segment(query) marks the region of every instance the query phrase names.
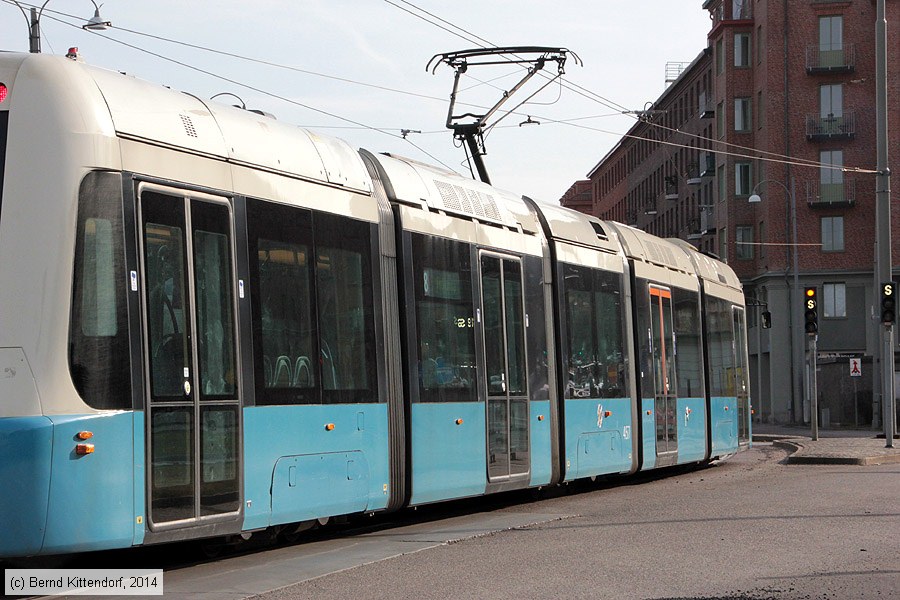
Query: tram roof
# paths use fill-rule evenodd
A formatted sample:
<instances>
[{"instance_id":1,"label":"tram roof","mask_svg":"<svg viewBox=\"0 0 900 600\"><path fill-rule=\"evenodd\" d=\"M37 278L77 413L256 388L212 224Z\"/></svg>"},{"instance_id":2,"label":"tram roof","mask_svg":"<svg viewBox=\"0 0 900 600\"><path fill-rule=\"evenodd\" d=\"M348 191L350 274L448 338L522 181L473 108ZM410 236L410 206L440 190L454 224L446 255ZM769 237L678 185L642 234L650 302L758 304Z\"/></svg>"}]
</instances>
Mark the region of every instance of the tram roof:
<instances>
[{"instance_id":1,"label":"tram roof","mask_svg":"<svg viewBox=\"0 0 900 600\"><path fill-rule=\"evenodd\" d=\"M670 241L659 238L641 230L613 221L609 221L605 223L617 232L623 248L628 258L658 265L673 270L691 274L695 272L694 267L689 257Z\"/></svg>"},{"instance_id":2,"label":"tram roof","mask_svg":"<svg viewBox=\"0 0 900 600\"><path fill-rule=\"evenodd\" d=\"M424 163L398 155L368 152L384 173L385 190L390 200L428 210L433 210L482 222L497 224L512 228L520 227L524 232L535 233L539 230L538 224L521 196L461 175L453 171Z\"/></svg>"},{"instance_id":3,"label":"tram roof","mask_svg":"<svg viewBox=\"0 0 900 600\"><path fill-rule=\"evenodd\" d=\"M667 241L681 249L691 260L699 277L705 281L719 284L738 291L743 290L739 279L731 267L723 262L700 252L691 244L684 240L671 238Z\"/></svg>"},{"instance_id":4,"label":"tram roof","mask_svg":"<svg viewBox=\"0 0 900 600\"><path fill-rule=\"evenodd\" d=\"M552 240L563 241L616 253L620 251L620 246L615 236L615 232L602 221L596 217L571 209L557 205L540 202L534 202L546 221Z\"/></svg>"},{"instance_id":5,"label":"tram roof","mask_svg":"<svg viewBox=\"0 0 900 600\"><path fill-rule=\"evenodd\" d=\"M81 125L88 131L78 132L109 135L109 119L116 136L189 152L273 172L336 185L358 191L371 192L371 182L362 160L354 148L341 139L322 135L277 120L271 116L206 100L128 75L90 65L64 57L40 54L27 55L3 53L4 65L19 60L21 73L27 71L32 82L39 80L39 88L31 88L70 105L76 103L87 117ZM93 82L103 98L91 95L87 82Z\"/></svg>"}]
</instances>

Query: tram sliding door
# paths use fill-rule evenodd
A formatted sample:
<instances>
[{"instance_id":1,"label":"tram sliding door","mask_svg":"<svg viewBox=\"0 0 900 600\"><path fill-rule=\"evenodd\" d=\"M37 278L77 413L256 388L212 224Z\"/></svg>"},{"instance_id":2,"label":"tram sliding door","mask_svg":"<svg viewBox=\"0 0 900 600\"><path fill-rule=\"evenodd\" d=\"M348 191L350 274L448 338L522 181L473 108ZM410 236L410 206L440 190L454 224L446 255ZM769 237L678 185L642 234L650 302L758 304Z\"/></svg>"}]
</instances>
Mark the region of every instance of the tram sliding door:
<instances>
[{"instance_id":1,"label":"tram sliding door","mask_svg":"<svg viewBox=\"0 0 900 600\"><path fill-rule=\"evenodd\" d=\"M529 409L526 371L524 306L521 261L517 258L484 253L480 256L485 358L487 381L487 423L488 477L491 482L529 473Z\"/></svg>"},{"instance_id":2,"label":"tram sliding door","mask_svg":"<svg viewBox=\"0 0 900 600\"><path fill-rule=\"evenodd\" d=\"M150 529L196 525L237 518L240 507L240 453L241 423L236 341L235 296L231 206L224 200L188 198L181 194L142 188L139 197L142 249L142 271L145 294L143 316L145 331L148 455L148 505Z\"/></svg>"},{"instance_id":3,"label":"tram sliding door","mask_svg":"<svg viewBox=\"0 0 900 600\"><path fill-rule=\"evenodd\" d=\"M677 404L677 389L675 377L675 352L672 310L672 294L670 289L650 285L649 289L650 299L650 308L652 363L655 387L655 419L657 466L673 465L677 457L678 425L676 416Z\"/></svg>"}]
</instances>

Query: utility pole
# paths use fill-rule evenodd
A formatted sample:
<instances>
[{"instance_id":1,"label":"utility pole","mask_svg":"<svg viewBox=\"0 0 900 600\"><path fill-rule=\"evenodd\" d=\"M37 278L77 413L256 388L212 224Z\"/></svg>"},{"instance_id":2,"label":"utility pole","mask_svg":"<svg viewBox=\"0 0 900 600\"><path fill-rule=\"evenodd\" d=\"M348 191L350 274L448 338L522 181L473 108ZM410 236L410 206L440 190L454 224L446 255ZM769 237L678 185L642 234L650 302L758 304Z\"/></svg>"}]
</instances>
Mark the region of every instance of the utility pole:
<instances>
[{"instance_id":1,"label":"utility pole","mask_svg":"<svg viewBox=\"0 0 900 600\"><path fill-rule=\"evenodd\" d=\"M880 282L892 281L890 186L890 170L888 164L887 86L886 82L887 66L887 29L885 7L885 0L877 0L876 37L876 126L877 132L876 221L877 262L876 268ZM886 442L886 447L893 447L894 419L894 370L893 325L880 325L881 335L882 399L883 422Z\"/></svg>"}]
</instances>

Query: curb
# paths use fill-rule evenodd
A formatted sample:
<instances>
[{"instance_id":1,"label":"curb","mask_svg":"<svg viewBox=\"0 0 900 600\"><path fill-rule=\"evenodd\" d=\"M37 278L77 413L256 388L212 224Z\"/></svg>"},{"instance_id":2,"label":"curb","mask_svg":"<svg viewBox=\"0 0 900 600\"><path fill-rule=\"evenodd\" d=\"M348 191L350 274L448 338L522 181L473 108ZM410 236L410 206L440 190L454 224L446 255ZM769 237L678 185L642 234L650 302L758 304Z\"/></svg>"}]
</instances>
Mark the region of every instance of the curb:
<instances>
[{"instance_id":1,"label":"curb","mask_svg":"<svg viewBox=\"0 0 900 600\"><path fill-rule=\"evenodd\" d=\"M789 464L847 465L870 466L888 464L900 464L900 455L890 455L862 457L805 455L801 452L806 449L804 445L798 442L785 439L772 439L773 446L781 448L791 453L785 461Z\"/></svg>"}]
</instances>

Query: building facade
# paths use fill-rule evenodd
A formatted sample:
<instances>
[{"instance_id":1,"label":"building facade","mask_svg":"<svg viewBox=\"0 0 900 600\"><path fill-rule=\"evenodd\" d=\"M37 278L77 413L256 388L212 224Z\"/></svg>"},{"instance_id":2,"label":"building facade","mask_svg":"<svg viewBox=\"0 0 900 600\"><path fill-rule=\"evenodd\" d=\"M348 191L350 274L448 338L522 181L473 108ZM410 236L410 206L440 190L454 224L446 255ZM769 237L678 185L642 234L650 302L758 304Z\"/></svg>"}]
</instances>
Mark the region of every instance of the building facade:
<instances>
[{"instance_id":1,"label":"building facade","mask_svg":"<svg viewBox=\"0 0 900 600\"><path fill-rule=\"evenodd\" d=\"M632 128L577 186L591 191L590 203L570 190L560 202L604 218L624 222L661 236L684 238L727 261L741 278L747 295L752 395L757 418L780 423L808 423L806 345L801 309L803 289L815 286L819 299L819 332L817 340L817 391L821 426L877 426L880 421L880 383L876 374L880 324L875 320L880 286L875 280L875 35L876 3L872 0L708 0L701 5L712 17L707 46L639 119ZM900 164L900 34L900 4L888 2L888 73L889 153L891 165ZM893 264L900 258L900 220L895 209L892 216ZM759 314L770 311L772 329L759 328ZM861 373L851 373L851 359L861 359Z\"/></svg>"}]
</instances>

